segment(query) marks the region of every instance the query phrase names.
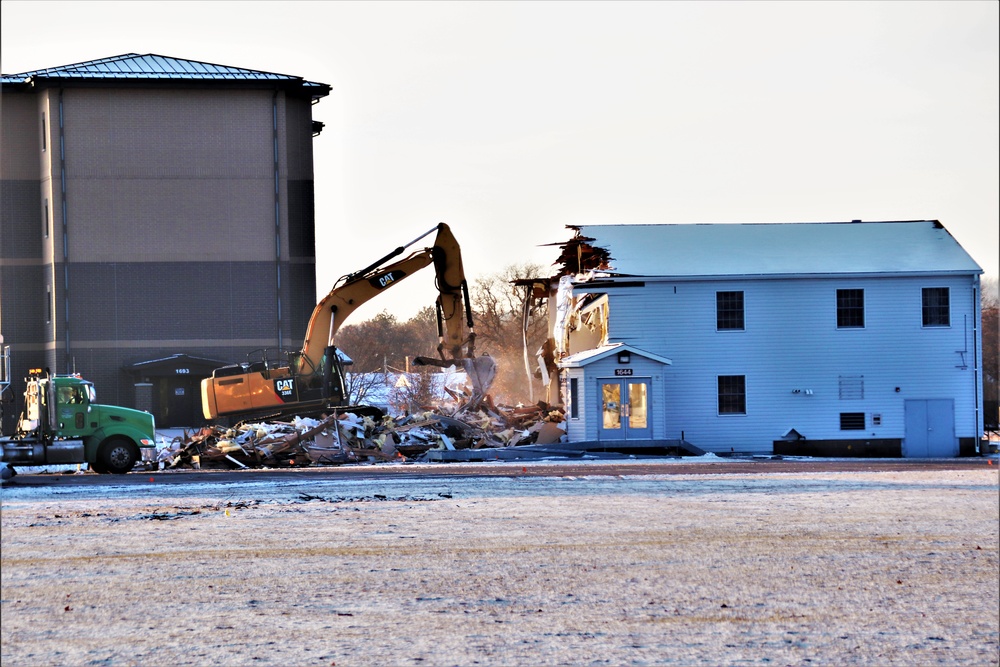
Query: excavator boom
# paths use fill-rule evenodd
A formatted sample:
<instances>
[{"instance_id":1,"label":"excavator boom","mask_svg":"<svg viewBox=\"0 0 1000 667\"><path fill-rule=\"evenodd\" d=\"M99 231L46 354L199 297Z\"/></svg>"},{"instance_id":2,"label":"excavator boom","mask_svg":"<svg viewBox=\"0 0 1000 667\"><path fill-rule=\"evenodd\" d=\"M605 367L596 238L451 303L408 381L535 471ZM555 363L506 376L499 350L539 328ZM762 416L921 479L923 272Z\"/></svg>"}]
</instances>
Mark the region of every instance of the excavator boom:
<instances>
[{"instance_id":1,"label":"excavator boom","mask_svg":"<svg viewBox=\"0 0 1000 667\"><path fill-rule=\"evenodd\" d=\"M202 383L203 411L207 419L272 412L282 414L347 405L348 399L343 380L343 370L333 343L336 333L355 310L382 292L429 265L434 264L438 295L436 303L439 339L438 359L418 358L417 363L432 363L439 366L459 365L466 369L473 384L473 401L476 405L487 392L495 374L493 359L487 356L475 358L475 333L459 244L445 223L440 224L360 270L342 277L315 307L308 324L302 349L285 365L270 366L267 362L254 366L243 364L218 369ZM404 254L406 250L436 231L433 246L413 251L402 259L386 263Z\"/></svg>"}]
</instances>

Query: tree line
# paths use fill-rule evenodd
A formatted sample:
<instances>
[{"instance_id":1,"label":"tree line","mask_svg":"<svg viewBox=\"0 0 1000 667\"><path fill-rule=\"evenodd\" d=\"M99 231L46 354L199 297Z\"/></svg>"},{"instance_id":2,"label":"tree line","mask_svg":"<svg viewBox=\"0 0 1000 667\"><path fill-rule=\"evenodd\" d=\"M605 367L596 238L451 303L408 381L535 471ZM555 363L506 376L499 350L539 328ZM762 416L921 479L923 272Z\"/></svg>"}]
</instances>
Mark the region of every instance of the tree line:
<instances>
[{"instance_id":1,"label":"tree line","mask_svg":"<svg viewBox=\"0 0 1000 667\"><path fill-rule=\"evenodd\" d=\"M987 430L995 431L1000 430L1000 370L1000 327L998 325L998 315L1000 315L1000 284L997 277L983 278L981 285L982 341L982 365L983 387L984 422Z\"/></svg>"},{"instance_id":2,"label":"tree line","mask_svg":"<svg viewBox=\"0 0 1000 667\"><path fill-rule=\"evenodd\" d=\"M496 273L476 279L470 286L470 298L476 335L476 355L487 353L496 361L497 375L490 393L496 402L505 404L532 403L545 396L541 380L534 376L537 365L533 357L547 336L546 305L533 300L527 288L515 285L514 280L544 276L542 267L532 264L514 264ZM366 387L357 383L377 381L372 378L359 378L359 374L412 372L412 381L420 383L419 376L438 370L432 367L413 367L412 360L418 356L436 356L438 341L435 308L426 306L408 320L401 320L385 310L371 319L357 324L346 325L339 330L335 343L355 362L349 369L356 383L351 388L356 397L365 393ZM420 403L425 382L418 388L412 388L413 402ZM526 364L525 348L530 356Z\"/></svg>"}]
</instances>

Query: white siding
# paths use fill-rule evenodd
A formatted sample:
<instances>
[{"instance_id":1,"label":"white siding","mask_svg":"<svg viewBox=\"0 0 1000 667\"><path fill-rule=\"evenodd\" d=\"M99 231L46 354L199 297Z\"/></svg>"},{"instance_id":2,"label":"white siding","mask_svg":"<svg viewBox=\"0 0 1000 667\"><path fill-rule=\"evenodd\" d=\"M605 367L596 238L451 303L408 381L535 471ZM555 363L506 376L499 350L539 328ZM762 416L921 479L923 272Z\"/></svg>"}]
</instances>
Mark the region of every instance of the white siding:
<instances>
[{"instance_id":1,"label":"white siding","mask_svg":"<svg viewBox=\"0 0 1000 667\"><path fill-rule=\"evenodd\" d=\"M904 438L904 399L954 398L956 437L979 437L982 425L976 423L977 374L973 365L978 308L974 275L937 277L907 277L764 279L720 281L647 282L644 288L610 289L610 342L623 342L672 359L673 366L661 368L662 384L654 411L660 412L655 437L679 437L682 430L689 442L711 451L771 452L772 442L792 427L811 440L863 437ZM717 376L746 375L747 409L746 415L717 415ZM951 326L931 329L922 326L922 291L924 287L950 287ZM716 331L716 291L744 291L745 331ZM837 329L836 298L837 289L864 289L865 298L865 328ZM838 382L839 376L863 376L864 398L841 399ZM840 412L865 412L866 431L840 431ZM587 415L599 414L595 395L587 407ZM873 427L871 414L881 414L882 424ZM965 370L959 351L967 349ZM595 378L594 369L587 368L588 378Z\"/></svg>"}]
</instances>

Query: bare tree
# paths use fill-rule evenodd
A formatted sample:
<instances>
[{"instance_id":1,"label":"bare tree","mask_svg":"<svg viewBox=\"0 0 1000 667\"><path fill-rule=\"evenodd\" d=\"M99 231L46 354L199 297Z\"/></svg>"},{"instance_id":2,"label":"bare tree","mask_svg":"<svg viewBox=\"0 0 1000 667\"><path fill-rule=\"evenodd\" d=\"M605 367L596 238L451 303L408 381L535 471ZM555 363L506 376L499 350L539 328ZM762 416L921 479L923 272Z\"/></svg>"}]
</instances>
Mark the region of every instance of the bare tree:
<instances>
[{"instance_id":1,"label":"bare tree","mask_svg":"<svg viewBox=\"0 0 1000 667\"><path fill-rule=\"evenodd\" d=\"M993 431L1000 429L1000 371L1000 363L998 349L1000 345L1000 333L998 333L998 315L1000 308L1000 285L997 277L987 277L981 280L982 344L982 364L984 421L986 428Z\"/></svg>"},{"instance_id":2,"label":"bare tree","mask_svg":"<svg viewBox=\"0 0 1000 667\"><path fill-rule=\"evenodd\" d=\"M385 382L385 375L380 372L356 372L352 370L346 373L345 383L350 402L355 405L366 405L369 401L369 397L375 392L376 388L381 387Z\"/></svg>"},{"instance_id":3,"label":"bare tree","mask_svg":"<svg viewBox=\"0 0 1000 667\"><path fill-rule=\"evenodd\" d=\"M382 372L388 367L403 369L407 366L407 360L417 356L433 356L437 347L437 331L435 309L426 306L407 322L401 322L391 313L384 311L367 321L343 327L337 334L336 345L354 360L353 372Z\"/></svg>"},{"instance_id":4,"label":"bare tree","mask_svg":"<svg viewBox=\"0 0 1000 667\"><path fill-rule=\"evenodd\" d=\"M419 367L417 370L401 374L390 394L390 401L392 409L398 414L410 414L433 406L436 400L433 387L433 376L436 370L431 367Z\"/></svg>"},{"instance_id":5,"label":"bare tree","mask_svg":"<svg viewBox=\"0 0 1000 667\"><path fill-rule=\"evenodd\" d=\"M402 349L403 336L401 326L394 315L385 310L371 319L357 324L345 326L338 333L335 340L337 347L354 360L353 372L380 372L387 365L403 366L404 356Z\"/></svg>"},{"instance_id":6,"label":"bare tree","mask_svg":"<svg viewBox=\"0 0 1000 667\"><path fill-rule=\"evenodd\" d=\"M546 337L546 314L541 305L535 302L527 288L515 285L515 281L544 275L543 268L533 264L513 264L498 272L477 279L470 291L477 333L477 351L491 354L497 360L497 375L491 392L496 400L509 403L530 402L543 391L540 381L534 377L534 355Z\"/></svg>"},{"instance_id":7,"label":"bare tree","mask_svg":"<svg viewBox=\"0 0 1000 667\"><path fill-rule=\"evenodd\" d=\"M419 311L403 325L404 351L404 356L411 358L418 356L436 356L438 341L438 333L436 307L426 306Z\"/></svg>"},{"instance_id":8,"label":"bare tree","mask_svg":"<svg viewBox=\"0 0 1000 667\"><path fill-rule=\"evenodd\" d=\"M544 275L540 266L527 264L509 266L499 272L476 279L470 291L474 325L477 333L476 354L488 353L496 359L498 371L491 393L498 402L533 402L535 395L541 395L543 390L540 381L533 376L535 353L546 337L546 314L541 305L535 302L526 288L513 284L516 280ZM401 322L386 310L370 320L342 327L336 338L336 345L354 360L352 374L383 373L388 369L414 372L409 363L414 356L435 356L438 343L438 330L435 308L425 307L407 322ZM418 379L413 381L412 386L398 393L400 401L409 406L426 405L430 399ZM367 388L361 385L366 381L359 378L357 387L351 386L352 396L363 397Z\"/></svg>"}]
</instances>

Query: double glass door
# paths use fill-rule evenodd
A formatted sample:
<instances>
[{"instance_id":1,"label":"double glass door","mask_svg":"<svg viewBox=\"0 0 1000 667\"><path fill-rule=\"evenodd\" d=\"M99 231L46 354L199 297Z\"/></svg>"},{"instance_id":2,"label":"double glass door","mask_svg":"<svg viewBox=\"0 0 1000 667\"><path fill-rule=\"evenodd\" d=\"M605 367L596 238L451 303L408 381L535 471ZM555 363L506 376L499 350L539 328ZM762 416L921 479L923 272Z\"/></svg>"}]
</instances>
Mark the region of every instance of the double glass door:
<instances>
[{"instance_id":1,"label":"double glass door","mask_svg":"<svg viewBox=\"0 0 1000 667\"><path fill-rule=\"evenodd\" d=\"M612 440L639 439L647 439L652 436L649 409L649 379L627 379L601 380L600 387L602 404L600 430L601 439Z\"/></svg>"}]
</instances>

